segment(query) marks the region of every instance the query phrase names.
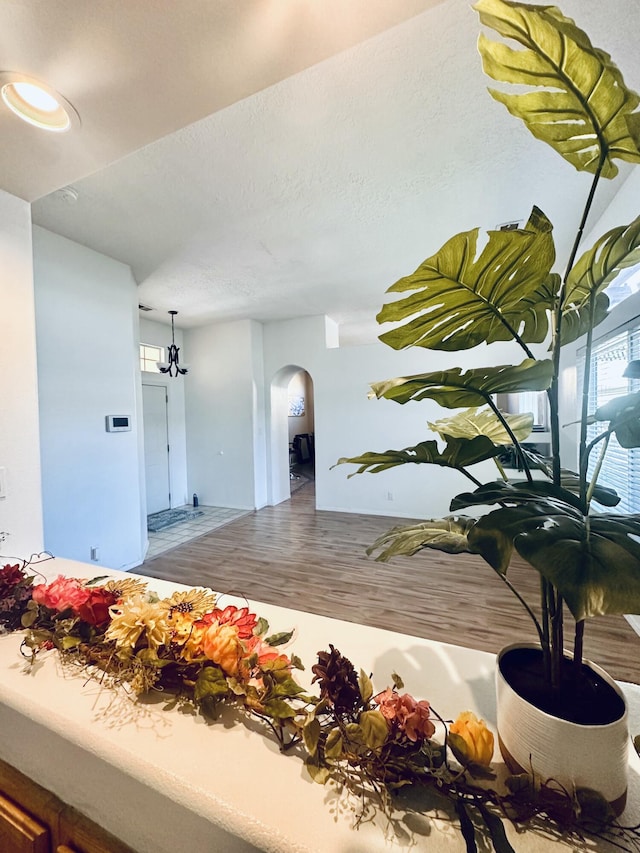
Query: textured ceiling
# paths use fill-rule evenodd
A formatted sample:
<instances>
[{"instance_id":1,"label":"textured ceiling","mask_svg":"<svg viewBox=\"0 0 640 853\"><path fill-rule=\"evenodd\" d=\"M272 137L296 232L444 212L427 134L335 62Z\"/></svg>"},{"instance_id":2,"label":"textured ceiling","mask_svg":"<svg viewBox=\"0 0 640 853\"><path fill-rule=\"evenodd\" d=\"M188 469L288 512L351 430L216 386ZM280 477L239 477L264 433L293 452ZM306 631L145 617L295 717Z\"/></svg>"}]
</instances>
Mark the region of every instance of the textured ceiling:
<instances>
[{"instance_id":1,"label":"textured ceiling","mask_svg":"<svg viewBox=\"0 0 640 853\"><path fill-rule=\"evenodd\" d=\"M565 250L591 179L573 170L488 96L475 46L478 18L464 0L443 0L439 3L371 0L279 0L241 3L192 3L199 13L182 23L182 3L105 3L100 27L87 12L84 27L69 21L83 57L92 50L115 74L119 63L99 53L100 32L111 57L132 52L138 42L161 71L166 116L154 126L143 99L129 103L127 117L113 134L97 120L88 136L102 139L102 156L116 161L87 167L78 154L78 176L56 184L73 183L80 196L73 206L55 192L33 204L34 222L132 265L142 302L156 309L148 317L164 321L167 309L177 308L182 327L238 318L266 320L325 313L340 323L343 342L370 340L386 286L410 271L454 233L476 226L486 229L508 220L525 219L535 203L554 221L558 250ZM638 0L566 0L561 5L621 67L628 85L640 89L640 57L637 50L640 10ZM227 98L199 97L189 108L181 102L179 81L184 70L209 93L223 85ZM362 13L366 5L381 12L373 31L356 34L358 17L341 18L345 7ZM87 81L87 103L119 110L112 98L102 98L96 79ZM157 98L159 88L149 65L137 88ZM108 19L108 10L131 9L135 29ZM82 100L59 81L48 78L77 108L84 120ZM627 173L617 184L605 184L598 200L599 211L609 202ZM207 12L227 15L219 35ZM234 54L226 38L235 34L244 49ZM166 42L174 20L178 51ZM8 3L33 10L48 3ZM305 47L291 33L311 34ZM27 72L44 77L47 67L29 68ZM254 15L245 20L236 10L247 8ZM185 50L191 25L194 50ZM396 12L395 21L381 15L384 10ZM67 8L91 3L53 3ZM291 54L291 64L273 59ZM70 144L83 150L80 136ZM72 46L65 60L73 64Z\"/></svg>"}]
</instances>

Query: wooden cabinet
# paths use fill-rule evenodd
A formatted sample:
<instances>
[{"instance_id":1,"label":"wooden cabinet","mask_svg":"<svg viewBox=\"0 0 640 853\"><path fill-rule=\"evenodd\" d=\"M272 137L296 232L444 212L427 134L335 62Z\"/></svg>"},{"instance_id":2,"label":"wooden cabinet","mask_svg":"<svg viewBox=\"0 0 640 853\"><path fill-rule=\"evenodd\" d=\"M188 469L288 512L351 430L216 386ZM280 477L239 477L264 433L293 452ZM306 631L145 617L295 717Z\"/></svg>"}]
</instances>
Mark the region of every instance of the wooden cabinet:
<instances>
[{"instance_id":1,"label":"wooden cabinet","mask_svg":"<svg viewBox=\"0 0 640 853\"><path fill-rule=\"evenodd\" d=\"M0 760L0 853L135 853L131 849L50 792L38 785L11 766Z\"/></svg>"},{"instance_id":2,"label":"wooden cabinet","mask_svg":"<svg viewBox=\"0 0 640 853\"><path fill-rule=\"evenodd\" d=\"M9 853L50 853L50 832L46 826L33 818L19 806L9 799L0 794L0 850Z\"/></svg>"}]
</instances>

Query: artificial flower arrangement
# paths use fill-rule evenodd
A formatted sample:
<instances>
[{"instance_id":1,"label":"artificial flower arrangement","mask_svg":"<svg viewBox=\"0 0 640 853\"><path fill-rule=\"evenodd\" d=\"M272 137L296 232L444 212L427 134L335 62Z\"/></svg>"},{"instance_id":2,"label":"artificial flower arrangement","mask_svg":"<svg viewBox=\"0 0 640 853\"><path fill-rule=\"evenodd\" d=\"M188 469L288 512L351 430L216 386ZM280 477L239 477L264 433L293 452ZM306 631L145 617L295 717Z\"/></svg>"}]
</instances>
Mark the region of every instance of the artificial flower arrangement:
<instances>
[{"instance_id":1,"label":"artificial flower arrangement","mask_svg":"<svg viewBox=\"0 0 640 853\"><path fill-rule=\"evenodd\" d=\"M312 779L358 796L360 821L382 807L390 815L393 796L406 790L429 790L452 819L458 820L469 852L477 851L481 839L499 853L513 853L502 820L572 839L606 836L625 850L640 849L640 831L616 825L603 800L592 791L566 792L551 781L512 776L499 785L491 765L494 751L493 733L471 711L462 712L456 721L445 720L428 702L404 692L401 678L393 673L393 684L376 693L369 676L331 645L311 668L320 696L311 695L292 674L304 668L298 656L281 651L294 632L269 634L268 622L246 607L218 606L216 594L206 589L182 589L162 599L148 589L146 582L137 578L84 580L60 576L48 583L36 583L28 563L0 567L0 634L24 630L21 649L29 667L38 655L56 650L66 662L76 662L84 672L115 688L125 687L135 698L151 691L163 691L215 720L225 706L230 706L247 719L258 719L276 739L282 751L301 754Z\"/></svg>"}]
</instances>

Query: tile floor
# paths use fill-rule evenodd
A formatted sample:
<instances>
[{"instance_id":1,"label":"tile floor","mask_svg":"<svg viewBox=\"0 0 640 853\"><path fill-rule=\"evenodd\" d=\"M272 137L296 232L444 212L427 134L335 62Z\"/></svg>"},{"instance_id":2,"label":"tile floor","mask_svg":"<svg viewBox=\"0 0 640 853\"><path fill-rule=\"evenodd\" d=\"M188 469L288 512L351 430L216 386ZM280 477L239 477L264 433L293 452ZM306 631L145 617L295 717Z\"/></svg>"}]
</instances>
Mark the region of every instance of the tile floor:
<instances>
[{"instance_id":1,"label":"tile floor","mask_svg":"<svg viewBox=\"0 0 640 853\"><path fill-rule=\"evenodd\" d=\"M193 519L178 523L157 532L148 532L149 546L145 561L211 531L247 514L247 511L227 508L203 506L198 507L204 514Z\"/></svg>"}]
</instances>

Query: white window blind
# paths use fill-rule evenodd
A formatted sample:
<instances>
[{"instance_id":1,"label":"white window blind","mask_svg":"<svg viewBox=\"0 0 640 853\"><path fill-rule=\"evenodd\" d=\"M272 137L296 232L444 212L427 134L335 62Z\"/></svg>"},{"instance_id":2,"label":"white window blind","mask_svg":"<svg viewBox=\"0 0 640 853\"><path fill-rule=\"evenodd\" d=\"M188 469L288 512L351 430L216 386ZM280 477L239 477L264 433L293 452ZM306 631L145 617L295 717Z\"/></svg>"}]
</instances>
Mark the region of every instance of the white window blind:
<instances>
[{"instance_id":1,"label":"white window blind","mask_svg":"<svg viewBox=\"0 0 640 853\"><path fill-rule=\"evenodd\" d=\"M614 333L593 345L591 357L591 378L589 400L589 413L616 397L640 390L640 380L627 378L622 375L629 361L640 358L640 320L636 320L635 325ZM640 449L635 448L628 450L621 448L616 439L612 435L598 480L599 485L607 486L614 489L622 499L619 504L608 512L631 513L640 512ZM587 443L592 440L603 431L606 424L602 422L588 426ZM591 454L588 475L592 475L602 444L598 443ZM578 360L578 369L581 384L583 375L585 354L583 349Z\"/></svg>"}]
</instances>

